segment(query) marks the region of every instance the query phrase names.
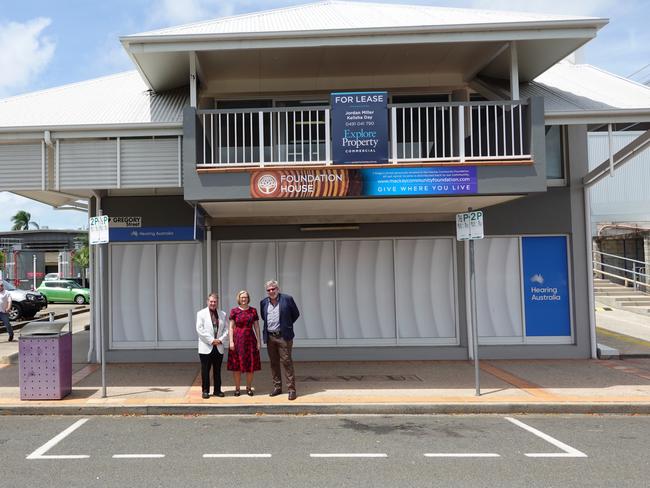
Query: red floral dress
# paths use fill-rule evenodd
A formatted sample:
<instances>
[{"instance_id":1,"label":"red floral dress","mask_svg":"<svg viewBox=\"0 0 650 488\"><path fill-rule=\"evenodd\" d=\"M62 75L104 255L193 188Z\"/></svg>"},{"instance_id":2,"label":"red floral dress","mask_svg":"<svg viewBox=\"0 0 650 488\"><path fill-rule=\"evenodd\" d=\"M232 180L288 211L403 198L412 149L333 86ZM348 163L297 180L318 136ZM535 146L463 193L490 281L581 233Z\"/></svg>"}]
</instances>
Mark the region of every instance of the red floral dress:
<instances>
[{"instance_id":1,"label":"red floral dress","mask_svg":"<svg viewBox=\"0 0 650 488\"><path fill-rule=\"evenodd\" d=\"M261 369L260 353L257 347L257 339L253 327L253 323L259 320L258 314L255 308L251 307L245 310L235 306L230 312L229 319L234 321L233 334L234 349L228 351L227 370L232 371L238 371L246 373L250 373Z\"/></svg>"}]
</instances>

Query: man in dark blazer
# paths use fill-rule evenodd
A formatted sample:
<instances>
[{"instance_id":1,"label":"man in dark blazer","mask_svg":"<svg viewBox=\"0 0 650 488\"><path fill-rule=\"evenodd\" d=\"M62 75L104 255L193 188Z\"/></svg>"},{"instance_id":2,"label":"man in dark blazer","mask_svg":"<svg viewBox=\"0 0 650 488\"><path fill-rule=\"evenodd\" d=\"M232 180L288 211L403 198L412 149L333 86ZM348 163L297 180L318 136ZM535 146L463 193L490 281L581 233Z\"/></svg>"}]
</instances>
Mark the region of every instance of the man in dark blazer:
<instances>
[{"instance_id":1,"label":"man in dark blazer","mask_svg":"<svg viewBox=\"0 0 650 488\"><path fill-rule=\"evenodd\" d=\"M300 314L292 296L280 292L278 282L272 279L266 283L265 288L268 296L260 302L260 315L264 322L263 333L263 339L266 344L272 371L273 387L270 396L276 396L282 393L281 363L285 371L289 400L295 400L297 396L295 385L295 376L292 358L292 349L294 334L293 326Z\"/></svg>"}]
</instances>

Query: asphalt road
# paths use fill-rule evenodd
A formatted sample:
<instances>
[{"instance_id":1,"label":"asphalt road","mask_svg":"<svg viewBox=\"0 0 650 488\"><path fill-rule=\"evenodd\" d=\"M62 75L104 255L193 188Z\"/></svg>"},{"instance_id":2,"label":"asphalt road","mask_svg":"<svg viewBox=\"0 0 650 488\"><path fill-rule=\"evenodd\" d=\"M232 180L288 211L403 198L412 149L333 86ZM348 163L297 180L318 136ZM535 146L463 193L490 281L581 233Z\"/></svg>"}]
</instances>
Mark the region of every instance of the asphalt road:
<instances>
[{"instance_id":1,"label":"asphalt road","mask_svg":"<svg viewBox=\"0 0 650 488\"><path fill-rule=\"evenodd\" d=\"M0 417L1 486L13 487L41 486L58 487L201 487L212 486L319 487L360 486L364 487L443 486L500 487L515 486L538 487L646 487L650 478L650 416L529 416L264 416L134 417Z\"/></svg>"}]
</instances>

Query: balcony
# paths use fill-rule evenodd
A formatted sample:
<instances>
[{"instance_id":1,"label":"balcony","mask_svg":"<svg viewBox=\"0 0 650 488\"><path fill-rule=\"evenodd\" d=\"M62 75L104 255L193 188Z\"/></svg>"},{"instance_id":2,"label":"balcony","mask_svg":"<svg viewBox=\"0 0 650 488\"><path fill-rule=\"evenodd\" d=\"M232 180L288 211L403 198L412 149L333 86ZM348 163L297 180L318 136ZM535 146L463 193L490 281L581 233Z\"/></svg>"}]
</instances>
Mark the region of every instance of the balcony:
<instances>
[{"instance_id":1,"label":"balcony","mask_svg":"<svg viewBox=\"0 0 650 488\"><path fill-rule=\"evenodd\" d=\"M499 101L494 102L421 103L415 104L388 104L388 128L389 144L388 165L487 165L532 164L531 148L530 109L529 101ZM265 167L293 167L327 166L333 164L330 129L330 106L308 106L304 107L220 110L197 110L197 167L198 171L231 170Z\"/></svg>"}]
</instances>

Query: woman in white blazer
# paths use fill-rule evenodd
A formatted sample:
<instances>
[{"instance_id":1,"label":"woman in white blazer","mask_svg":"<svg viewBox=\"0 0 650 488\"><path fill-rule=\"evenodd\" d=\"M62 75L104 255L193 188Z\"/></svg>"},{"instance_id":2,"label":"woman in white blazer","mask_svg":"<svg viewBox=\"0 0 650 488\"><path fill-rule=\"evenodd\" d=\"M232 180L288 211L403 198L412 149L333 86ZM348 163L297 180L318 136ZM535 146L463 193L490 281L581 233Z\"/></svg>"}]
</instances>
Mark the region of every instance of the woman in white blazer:
<instances>
[{"instance_id":1,"label":"woman in white blazer","mask_svg":"<svg viewBox=\"0 0 650 488\"><path fill-rule=\"evenodd\" d=\"M213 369L214 387L214 396L220 397L224 397L224 393L221 390L221 375L220 371L223 359L224 347L224 343L228 344L228 329L225 312L218 309L218 295L212 291L207 299L207 307L197 312L196 327L198 338L198 351L201 363L202 391L202 398L206 399L210 397L210 369Z\"/></svg>"}]
</instances>

